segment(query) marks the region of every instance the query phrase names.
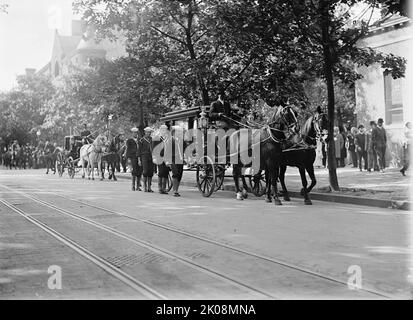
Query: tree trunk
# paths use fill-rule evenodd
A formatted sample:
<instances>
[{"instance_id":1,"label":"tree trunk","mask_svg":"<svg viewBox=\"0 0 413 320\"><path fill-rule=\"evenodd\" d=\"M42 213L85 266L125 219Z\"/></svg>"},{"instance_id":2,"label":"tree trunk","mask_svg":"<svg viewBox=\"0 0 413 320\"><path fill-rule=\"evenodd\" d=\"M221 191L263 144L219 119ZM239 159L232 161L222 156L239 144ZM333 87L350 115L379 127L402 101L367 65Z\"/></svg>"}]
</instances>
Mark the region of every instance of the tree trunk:
<instances>
[{"instance_id":1,"label":"tree trunk","mask_svg":"<svg viewBox=\"0 0 413 320\"><path fill-rule=\"evenodd\" d=\"M322 14L321 23L323 47L324 63L324 74L327 88L328 98L328 121L329 119L328 138L329 136L327 155L328 159L329 179L331 189L335 191L340 191L336 169L336 157L335 152L334 131L335 109L334 84L333 73L332 69L333 65L333 59L330 46L331 40L329 34L329 7L328 0L323 0L320 4Z\"/></svg>"}]
</instances>

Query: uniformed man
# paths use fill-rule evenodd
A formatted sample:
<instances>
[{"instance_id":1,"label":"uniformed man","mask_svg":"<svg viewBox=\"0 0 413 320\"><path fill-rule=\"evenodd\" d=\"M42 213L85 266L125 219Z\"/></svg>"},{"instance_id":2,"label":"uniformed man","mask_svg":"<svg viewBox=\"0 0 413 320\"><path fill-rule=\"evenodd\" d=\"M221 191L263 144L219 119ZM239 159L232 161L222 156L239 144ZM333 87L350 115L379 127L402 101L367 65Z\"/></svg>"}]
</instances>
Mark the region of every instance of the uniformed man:
<instances>
[{"instance_id":1,"label":"uniformed man","mask_svg":"<svg viewBox=\"0 0 413 320\"><path fill-rule=\"evenodd\" d=\"M141 165L143 170L144 191L152 193L153 191L151 188L152 179L154 171L153 164L152 152L153 148L151 135L153 131L153 129L147 126L144 130L144 137L139 140L139 146L138 155L139 165Z\"/></svg>"},{"instance_id":2,"label":"uniformed man","mask_svg":"<svg viewBox=\"0 0 413 320\"><path fill-rule=\"evenodd\" d=\"M167 184L169 176L169 168L164 161L161 164L160 161L162 159L158 159L157 163L158 183L158 189L160 194L168 194L167 189ZM162 125L160 128L158 135L154 140L153 143L153 147L154 147L160 144L163 144L163 148L160 152L160 157L164 157L165 153L166 144L168 140L168 128L166 125Z\"/></svg>"},{"instance_id":3,"label":"uniformed man","mask_svg":"<svg viewBox=\"0 0 413 320\"><path fill-rule=\"evenodd\" d=\"M89 144L93 142L93 139L92 139L90 130L88 130L88 124L86 123L83 124L84 127L80 135L81 135L83 143L84 144Z\"/></svg>"},{"instance_id":4,"label":"uniformed man","mask_svg":"<svg viewBox=\"0 0 413 320\"><path fill-rule=\"evenodd\" d=\"M141 191L140 182L142 174L142 170L138 163L138 157L139 139L138 137L139 129L135 127L131 129L132 134L132 138L126 140L126 148L123 157L129 160L131 164L132 168L131 174L132 176L132 191Z\"/></svg>"}]
</instances>

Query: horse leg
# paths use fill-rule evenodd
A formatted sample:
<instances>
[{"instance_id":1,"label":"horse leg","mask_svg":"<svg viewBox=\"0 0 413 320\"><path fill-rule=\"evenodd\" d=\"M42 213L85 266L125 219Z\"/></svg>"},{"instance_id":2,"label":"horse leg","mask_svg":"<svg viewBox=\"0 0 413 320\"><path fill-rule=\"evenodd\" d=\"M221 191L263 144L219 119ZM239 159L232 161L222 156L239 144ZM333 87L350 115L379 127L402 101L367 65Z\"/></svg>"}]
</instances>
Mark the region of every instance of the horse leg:
<instances>
[{"instance_id":1,"label":"horse leg","mask_svg":"<svg viewBox=\"0 0 413 320\"><path fill-rule=\"evenodd\" d=\"M266 198L265 200L267 203L271 203L272 202L271 189L271 175L270 175L268 167L267 167L265 171L266 190Z\"/></svg>"},{"instance_id":2,"label":"horse leg","mask_svg":"<svg viewBox=\"0 0 413 320\"><path fill-rule=\"evenodd\" d=\"M273 166L273 170L270 171L273 171L269 174L271 174L271 181L272 187L274 194L274 204L277 205L282 205L281 201L279 200L278 193L278 189L277 184L279 173L280 167L278 163L275 163Z\"/></svg>"},{"instance_id":3,"label":"horse leg","mask_svg":"<svg viewBox=\"0 0 413 320\"><path fill-rule=\"evenodd\" d=\"M233 165L233 177L235 185L236 197L237 200L244 200L242 193L239 186L239 179L240 173L239 166L237 165Z\"/></svg>"},{"instance_id":4,"label":"horse leg","mask_svg":"<svg viewBox=\"0 0 413 320\"><path fill-rule=\"evenodd\" d=\"M307 193L310 193L312 189L313 189L317 182L316 179L314 171L314 167L312 163L311 165L307 166L306 169L309 175L311 180L311 184L310 185L307 189Z\"/></svg>"},{"instance_id":5,"label":"horse leg","mask_svg":"<svg viewBox=\"0 0 413 320\"><path fill-rule=\"evenodd\" d=\"M246 182L245 175L244 176L241 172L241 178L243 185L242 196L243 194L244 199L248 198L248 194L249 188Z\"/></svg>"},{"instance_id":6,"label":"horse leg","mask_svg":"<svg viewBox=\"0 0 413 320\"><path fill-rule=\"evenodd\" d=\"M279 178L283 191L283 197L285 201L291 201L289 195L288 191L285 184L285 174L287 167L286 165L281 165L280 167L280 171Z\"/></svg>"},{"instance_id":7,"label":"horse leg","mask_svg":"<svg viewBox=\"0 0 413 320\"><path fill-rule=\"evenodd\" d=\"M307 190L307 185L306 172L304 167L299 167L299 170L302 182L303 187L302 192L303 190L304 201L306 205L312 205L312 203L308 195Z\"/></svg>"},{"instance_id":8,"label":"horse leg","mask_svg":"<svg viewBox=\"0 0 413 320\"><path fill-rule=\"evenodd\" d=\"M82 179L85 179L85 160L83 159L81 159L82 169Z\"/></svg>"},{"instance_id":9,"label":"horse leg","mask_svg":"<svg viewBox=\"0 0 413 320\"><path fill-rule=\"evenodd\" d=\"M98 159L98 177L101 173L102 175L100 179L100 181L103 181L104 180L104 176L103 169L105 167L102 167L102 163L101 159Z\"/></svg>"}]
</instances>

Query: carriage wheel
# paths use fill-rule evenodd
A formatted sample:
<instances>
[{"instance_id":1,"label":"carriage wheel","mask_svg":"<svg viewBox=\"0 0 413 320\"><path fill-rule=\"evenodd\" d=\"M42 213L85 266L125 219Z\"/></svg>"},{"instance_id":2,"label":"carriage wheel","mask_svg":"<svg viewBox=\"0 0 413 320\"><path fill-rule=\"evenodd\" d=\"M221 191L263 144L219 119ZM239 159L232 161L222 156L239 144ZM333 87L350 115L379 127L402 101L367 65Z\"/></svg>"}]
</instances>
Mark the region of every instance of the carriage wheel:
<instances>
[{"instance_id":1,"label":"carriage wheel","mask_svg":"<svg viewBox=\"0 0 413 320\"><path fill-rule=\"evenodd\" d=\"M224 181L225 175L225 167L223 166L219 165L217 166L216 167L216 173L215 188L215 192L221 189L222 186Z\"/></svg>"},{"instance_id":2,"label":"carriage wheel","mask_svg":"<svg viewBox=\"0 0 413 320\"><path fill-rule=\"evenodd\" d=\"M263 196L266 192L266 183L265 174L264 172L260 172L260 173L253 175L249 177L249 182L251 186L251 189L252 191L255 196L259 197Z\"/></svg>"},{"instance_id":3,"label":"carriage wheel","mask_svg":"<svg viewBox=\"0 0 413 320\"><path fill-rule=\"evenodd\" d=\"M59 177L63 177L62 176L64 172L64 166L61 162L57 162L57 165L56 163L57 170Z\"/></svg>"},{"instance_id":4,"label":"carriage wheel","mask_svg":"<svg viewBox=\"0 0 413 320\"><path fill-rule=\"evenodd\" d=\"M210 157L204 157L204 162L197 165L196 176L197 185L199 190L204 197L210 197L215 190L216 180L216 173L215 166L212 161Z\"/></svg>"},{"instance_id":5,"label":"carriage wheel","mask_svg":"<svg viewBox=\"0 0 413 320\"><path fill-rule=\"evenodd\" d=\"M75 167L73 161L70 161L68 164L67 168L69 177L72 179L74 178L75 174Z\"/></svg>"},{"instance_id":6,"label":"carriage wheel","mask_svg":"<svg viewBox=\"0 0 413 320\"><path fill-rule=\"evenodd\" d=\"M166 190L168 192L170 192L173 186L173 181L171 175L171 174L169 171L168 176Z\"/></svg>"}]
</instances>

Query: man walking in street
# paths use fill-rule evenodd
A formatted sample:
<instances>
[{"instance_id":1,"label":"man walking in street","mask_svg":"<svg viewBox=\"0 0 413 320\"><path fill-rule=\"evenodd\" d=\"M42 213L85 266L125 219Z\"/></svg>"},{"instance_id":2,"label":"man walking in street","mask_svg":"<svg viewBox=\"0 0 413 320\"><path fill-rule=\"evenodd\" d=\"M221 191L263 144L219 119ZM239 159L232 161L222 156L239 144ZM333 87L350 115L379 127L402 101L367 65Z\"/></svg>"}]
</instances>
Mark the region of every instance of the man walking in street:
<instances>
[{"instance_id":1,"label":"man walking in street","mask_svg":"<svg viewBox=\"0 0 413 320\"><path fill-rule=\"evenodd\" d=\"M167 189L167 184L169 177L169 168L163 160L161 164L160 158L159 160L154 162L157 163L158 179L158 189L160 194L168 194ZM155 140L153 145L154 147L160 144L162 144L163 149L161 150L159 155L163 158L165 155L165 151L166 145L168 138L168 127L165 125L161 125L159 133Z\"/></svg>"},{"instance_id":2,"label":"man walking in street","mask_svg":"<svg viewBox=\"0 0 413 320\"><path fill-rule=\"evenodd\" d=\"M132 176L132 191L141 191L140 183L142 172L141 168L138 163L138 153L139 142L138 135L139 129L135 127L131 129L132 134L132 138L128 139L126 142L126 148L123 157L129 160L131 164L132 168L131 174Z\"/></svg>"},{"instance_id":3,"label":"man walking in street","mask_svg":"<svg viewBox=\"0 0 413 320\"><path fill-rule=\"evenodd\" d=\"M386 131L383 126L383 119L379 118L377 123L377 127L372 131L372 141L373 147L376 151L378 159L380 170L382 173L386 167L385 159L387 140Z\"/></svg>"},{"instance_id":4,"label":"man walking in street","mask_svg":"<svg viewBox=\"0 0 413 320\"><path fill-rule=\"evenodd\" d=\"M358 130L360 131L356 134L355 139L355 146L358 158L358 160L359 170L362 171L362 161L364 161L364 169L368 171L368 156L367 158L368 153L367 149L368 145L368 137L366 133L365 129L363 125L359 125Z\"/></svg>"},{"instance_id":5,"label":"man walking in street","mask_svg":"<svg viewBox=\"0 0 413 320\"><path fill-rule=\"evenodd\" d=\"M172 163L166 162L171 167L173 183L173 187L174 197L180 197L179 190L179 186L182 179L183 174L184 160L184 132L182 127L178 126L174 126L172 129L172 135L170 139L167 144L167 148L165 152L169 155L169 159Z\"/></svg>"},{"instance_id":6,"label":"man walking in street","mask_svg":"<svg viewBox=\"0 0 413 320\"><path fill-rule=\"evenodd\" d=\"M145 127L144 132L145 132L144 137L139 140L139 146L138 155L139 165L141 165L143 170L143 174L144 190L146 192L153 193L153 190L151 189L152 179L154 171L154 168L152 152L153 148L151 135L153 131L153 129L149 127Z\"/></svg>"}]
</instances>

